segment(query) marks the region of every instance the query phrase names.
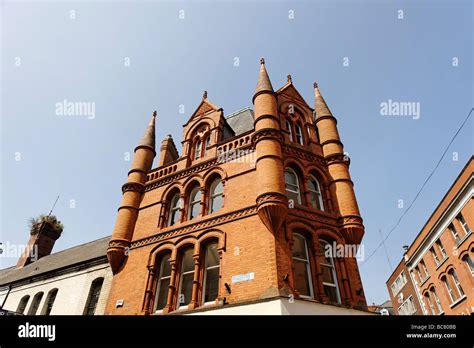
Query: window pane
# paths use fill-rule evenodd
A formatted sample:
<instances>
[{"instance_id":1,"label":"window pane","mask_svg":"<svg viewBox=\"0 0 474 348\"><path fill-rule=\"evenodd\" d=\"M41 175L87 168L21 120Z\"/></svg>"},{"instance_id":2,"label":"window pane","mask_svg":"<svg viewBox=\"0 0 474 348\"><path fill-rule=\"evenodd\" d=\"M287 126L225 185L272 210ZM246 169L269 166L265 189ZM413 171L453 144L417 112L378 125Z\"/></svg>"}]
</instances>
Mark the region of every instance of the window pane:
<instances>
[{"instance_id":1,"label":"window pane","mask_svg":"<svg viewBox=\"0 0 474 348\"><path fill-rule=\"evenodd\" d=\"M294 275L295 285L296 290L302 295L307 296L311 296L310 291L308 275L307 267L307 263L305 262L300 261L296 260L293 260Z\"/></svg>"},{"instance_id":2,"label":"window pane","mask_svg":"<svg viewBox=\"0 0 474 348\"><path fill-rule=\"evenodd\" d=\"M331 286L324 285L324 291L326 295L327 296L328 296L330 301L335 303L339 303L339 301L336 288Z\"/></svg>"},{"instance_id":3,"label":"window pane","mask_svg":"<svg viewBox=\"0 0 474 348\"><path fill-rule=\"evenodd\" d=\"M47 301L45 305L46 307L44 310L44 315L50 315L54 302L56 298L57 292L57 290L52 290L48 295Z\"/></svg>"},{"instance_id":4,"label":"window pane","mask_svg":"<svg viewBox=\"0 0 474 348\"><path fill-rule=\"evenodd\" d=\"M89 294L88 305L87 304L85 315L94 315L96 307L100 294L103 281L103 277L102 279L99 279L92 282L91 289Z\"/></svg>"},{"instance_id":5,"label":"window pane","mask_svg":"<svg viewBox=\"0 0 474 348\"><path fill-rule=\"evenodd\" d=\"M36 315L36 314L42 298L43 297L43 293L42 292L34 296L32 304L28 312L28 315Z\"/></svg>"},{"instance_id":6,"label":"window pane","mask_svg":"<svg viewBox=\"0 0 474 348\"><path fill-rule=\"evenodd\" d=\"M292 249L292 255L297 258L307 260L307 254L305 242L304 238L298 235L294 235L294 241Z\"/></svg>"},{"instance_id":7,"label":"window pane","mask_svg":"<svg viewBox=\"0 0 474 348\"><path fill-rule=\"evenodd\" d=\"M190 273L182 275L181 280L180 288L181 290L178 298L179 302L179 305L186 305L190 303L192 294L193 280L194 275L193 273Z\"/></svg>"},{"instance_id":8,"label":"window pane","mask_svg":"<svg viewBox=\"0 0 474 348\"><path fill-rule=\"evenodd\" d=\"M182 261L181 273L192 271L194 270L194 263L193 254L193 250L192 248L188 248L183 252Z\"/></svg>"},{"instance_id":9,"label":"window pane","mask_svg":"<svg viewBox=\"0 0 474 348\"><path fill-rule=\"evenodd\" d=\"M30 296L24 296L21 300L17 309L17 312L23 314L29 300Z\"/></svg>"},{"instance_id":10,"label":"window pane","mask_svg":"<svg viewBox=\"0 0 474 348\"><path fill-rule=\"evenodd\" d=\"M166 306L168 291L169 290L170 278L165 278L167 279L163 279L159 282L158 291L157 301L156 310L160 310L164 308Z\"/></svg>"},{"instance_id":11,"label":"window pane","mask_svg":"<svg viewBox=\"0 0 474 348\"><path fill-rule=\"evenodd\" d=\"M206 269L208 267L219 265L219 258L217 248L217 243L213 243L206 246L205 265Z\"/></svg>"},{"instance_id":12,"label":"window pane","mask_svg":"<svg viewBox=\"0 0 474 348\"><path fill-rule=\"evenodd\" d=\"M321 265L322 276L323 282L332 284L336 284L335 283L333 275L333 271L332 267Z\"/></svg>"},{"instance_id":13,"label":"window pane","mask_svg":"<svg viewBox=\"0 0 474 348\"><path fill-rule=\"evenodd\" d=\"M210 213L217 211L222 208L222 201L223 185L221 180L217 179L212 183L210 191Z\"/></svg>"},{"instance_id":14,"label":"window pane","mask_svg":"<svg viewBox=\"0 0 474 348\"><path fill-rule=\"evenodd\" d=\"M286 170L288 171L285 171L285 182L289 185L293 185L293 187L298 187L297 177L296 176L294 172Z\"/></svg>"},{"instance_id":15,"label":"window pane","mask_svg":"<svg viewBox=\"0 0 474 348\"><path fill-rule=\"evenodd\" d=\"M204 302L208 302L213 301L217 298L218 294L219 274L219 269L220 268L216 267L211 269L206 270L205 288L204 301Z\"/></svg>"},{"instance_id":16,"label":"window pane","mask_svg":"<svg viewBox=\"0 0 474 348\"><path fill-rule=\"evenodd\" d=\"M162 278L168 276L170 276L171 272L171 266L169 262L170 256L170 254L166 254L168 255L163 256L161 262L160 268L160 272L159 277Z\"/></svg>"}]
</instances>

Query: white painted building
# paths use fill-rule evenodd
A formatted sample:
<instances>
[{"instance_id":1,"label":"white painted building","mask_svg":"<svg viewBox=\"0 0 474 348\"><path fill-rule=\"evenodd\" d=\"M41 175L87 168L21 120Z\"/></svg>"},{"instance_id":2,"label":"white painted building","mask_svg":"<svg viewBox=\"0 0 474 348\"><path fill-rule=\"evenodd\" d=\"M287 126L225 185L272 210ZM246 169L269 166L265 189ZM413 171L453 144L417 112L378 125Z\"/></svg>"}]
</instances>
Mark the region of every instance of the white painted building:
<instances>
[{"instance_id":1,"label":"white painted building","mask_svg":"<svg viewBox=\"0 0 474 348\"><path fill-rule=\"evenodd\" d=\"M110 237L100 239L52 254L43 257L38 260L21 267L16 266L0 270L0 308L7 311L28 315L103 315L112 279L112 273L106 257L106 251Z\"/></svg>"}]
</instances>

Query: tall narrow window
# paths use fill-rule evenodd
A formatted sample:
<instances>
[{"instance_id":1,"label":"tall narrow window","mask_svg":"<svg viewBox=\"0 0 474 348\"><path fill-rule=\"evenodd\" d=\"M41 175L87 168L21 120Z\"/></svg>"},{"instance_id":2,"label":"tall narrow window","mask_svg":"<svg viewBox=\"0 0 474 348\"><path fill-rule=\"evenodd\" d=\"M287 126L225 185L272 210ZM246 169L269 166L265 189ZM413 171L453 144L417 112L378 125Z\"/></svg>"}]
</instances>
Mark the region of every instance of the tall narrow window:
<instances>
[{"instance_id":1,"label":"tall narrow window","mask_svg":"<svg viewBox=\"0 0 474 348\"><path fill-rule=\"evenodd\" d=\"M170 207L169 220L168 225L171 226L178 222L180 210L180 197L179 193L176 193L172 198L170 203Z\"/></svg>"},{"instance_id":2,"label":"tall narrow window","mask_svg":"<svg viewBox=\"0 0 474 348\"><path fill-rule=\"evenodd\" d=\"M302 130L299 124L296 124L295 127L296 138L297 142L301 145L303 145L303 137Z\"/></svg>"},{"instance_id":3,"label":"tall narrow window","mask_svg":"<svg viewBox=\"0 0 474 348\"><path fill-rule=\"evenodd\" d=\"M189 199L189 211L188 216L189 220L193 219L199 215L201 207L201 190L199 186L197 186L191 191Z\"/></svg>"},{"instance_id":4,"label":"tall narrow window","mask_svg":"<svg viewBox=\"0 0 474 348\"><path fill-rule=\"evenodd\" d=\"M452 235L456 244L458 244L461 240L461 239L456 229L452 223L448 226L448 227L451 232Z\"/></svg>"},{"instance_id":5,"label":"tall narrow window","mask_svg":"<svg viewBox=\"0 0 474 348\"><path fill-rule=\"evenodd\" d=\"M464 292L463 290L460 282L456 272L454 269L452 269L447 273L450 274L453 280L454 284L457 289L458 293L459 293L460 297L464 296Z\"/></svg>"},{"instance_id":6,"label":"tall narrow window","mask_svg":"<svg viewBox=\"0 0 474 348\"><path fill-rule=\"evenodd\" d=\"M171 278L171 266L169 261L172 254L169 253L162 256L159 261L159 271L157 279L156 293L155 304L155 311L160 311L166 306L169 289L170 282Z\"/></svg>"},{"instance_id":7,"label":"tall narrow window","mask_svg":"<svg viewBox=\"0 0 474 348\"><path fill-rule=\"evenodd\" d=\"M16 311L18 313L23 314L25 310L29 300L30 296L28 295L22 297Z\"/></svg>"},{"instance_id":8,"label":"tall narrow window","mask_svg":"<svg viewBox=\"0 0 474 348\"><path fill-rule=\"evenodd\" d=\"M463 213L459 213L456 218L458 220L461 225L463 230L466 235L472 232L469 226L465 220L462 214Z\"/></svg>"},{"instance_id":9,"label":"tall narrow window","mask_svg":"<svg viewBox=\"0 0 474 348\"><path fill-rule=\"evenodd\" d=\"M294 203L301 204L301 197L299 183L298 178L296 174L292 169L289 168L285 170L285 177L286 191L287 197L289 200L293 200Z\"/></svg>"},{"instance_id":10,"label":"tall narrow window","mask_svg":"<svg viewBox=\"0 0 474 348\"><path fill-rule=\"evenodd\" d=\"M313 291L312 287L310 266L307 243L306 238L299 234L294 234L293 237L292 255L293 265L293 272L294 278L295 288L302 297L313 298Z\"/></svg>"},{"instance_id":11,"label":"tall narrow window","mask_svg":"<svg viewBox=\"0 0 474 348\"><path fill-rule=\"evenodd\" d=\"M190 303L192 296L193 283L194 273L194 267L193 248L191 247L184 250L181 255L180 276L178 296L178 302L177 307L186 307Z\"/></svg>"},{"instance_id":12,"label":"tall narrow window","mask_svg":"<svg viewBox=\"0 0 474 348\"><path fill-rule=\"evenodd\" d=\"M429 275L429 272L423 259L422 261L421 259L420 263L423 269L425 276L426 279Z\"/></svg>"},{"instance_id":13,"label":"tall narrow window","mask_svg":"<svg viewBox=\"0 0 474 348\"><path fill-rule=\"evenodd\" d=\"M206 245L205 250L205 265L203 279L203 298L202 302L207 303L214 302L218 295L219 281L219 271L220 265L219 263L218 246L216 242Z\"/></svg>"},{"instance_id":14,"label":"tall narrow window","mask_svg":"<svg viewBox=\"0 0 474 348\"><path fill-rule=\"evenodd\" d=\"M210 187L210 194L209 201L210 199L209 208L209 213L212 213L219 210L222 206L223 194L223 185L221 179L217 179L212 182L212 183Z\"/></svg>"},{"instance_id":15,"label":"tall narrow window","mask_svg":"<svg viewBox=\"0 0 474 348\"><path fill-rule=\"evenodd\" d=\"M203 154L203 157L207 156L206 155L207 149L210 145L210 136L208 136L205 141L204 143L203 152L202 150Z\"/></svg>"},{"instance_id":16,"label":"tall narrow window","mask_svg":"<svg viewBox=\"0 0 474 348\"><path fill-rule=\"evenodd\" d=\"M89 293L88 299L85 306L84 315L94 315L96 310L97 305L101 292L102 286L104 279L105 278L97 278L92 282L91 287Z\"/></svg>"},{"instance_id":17,"label":"tall narrow window","mask_svg":"<svg viewBox=\"0 0 474 348\"><path fill-rule=\"evenodd\" d=\"M430 249L429 249L432 255L436 265L439 265L440 261L436 253L436 252L432 246Z\"/></svg>"},{"instance_id":18,"label":"tall narrow window","mask_svg":"<svg viewBox=\"0 0 474 348\"><path fill-rule=\"evenodd\" d=\"M320 142L319 131L317 127L315 127L315 129L316 141L319 143Z\"/></svg>"},{"instance_id":19,"label":"tall narrow window","mask_svg":"<svg viewBox=\"0 0 474 348\"><path fill-rule=\"evenodd\" d=\"M451 302L454 302L456 299L454 292L451 286L448 281L447 277L445 276L444 275L441 279L443 283L444 283L447 290L449 296L451 300Z\"/></svg>"},{"instance_id":20,"label":"tall narrow window","mask_svg":"<svg viewBox=\"0 0 474 348\"><path fill-rule=\"evenodd\" d=\"M447 254L440 239L439 239L435 242L439 249L443 258L443 259L447 257Z\"/></svg>"},{"instance_id":21,"label":"tall narrow window","mask_svg":"<svg viewBox=\"0 0 474 348\"><path fill-rule=\"evenodd\" d=\"M438 296L434 287L433 286L430 290L430 291L434 298L437 305L438 311L438 313L441 313L443 311L440 300Z\"/></svg>"},{"instance_id":22,"label":"tall narrow window","mask_svg":"<svg viewBox=\"0 0 474 348\"><path fill-rule=\"evenodd\" d=\"M462 259L465 263L472 276L474 276L474 264L470 256L471 255L465 255Z\"/></svg>"},{"instance_id":23,"label":"tall narrow window","mask_svg":"<svg viewBox=\"0 0 474 348\"><path fill-rule=\"evenodd\" d=\"M42 313L44 315L50 315L51 312L53 307L54 302L57 296L58 290L59 289L54 289L50 290L47 296L45 304L43 308Z\"/></svg>"},{"instance_id":24,"label":"tall narrow window","mask_svg":"<svg viewBox=\"0 0 474 348\"><path fill-rule=\"evenodd\" d=\"M286 122L285 122L287 130L289 134L289 138L292 143L294 141L292 129L291 124L287 119Z\"/></svg>"},{"instance_id":25,"label":"tall narrow window","mask_svg":"<svg viewBox=\"0 0 474 348\"><path fill-rule=\"evenodd\" d=\"M331 302L340 303L341 301L337 282L337 278L334 261L332 253L332 248L328 242L324 240L319 240L319 244L320 250L323 256L320 266L321 266L322 278L323 286L326 296L328 296Z\"/></svg>"},{"instance_id":26,"label":"tall narrow window","mask_svg":"<svg viewBox=\"0 0 474 348\"><path fill-rule=\"evenodd\" d=\"M424 295L425 299L428 304L431 311L431 314L434 315L436 314L435 308L429 294L429 292L426 292Z\"/></svg>"},{"instance_id":27,"label":"tall narrow window","mask_svg":"<svg viewBox=\"0 0 474 348\"><path fill-rule=\"evenodd\" d=\"M201 151L202 143L200 139L197 139L195 144L194 151L194 158L195 160L200 158L201 156Z\"/></svg>"},{"instance_id":28,"label":"tall narrow window","mask_svg":"<svg viewBox=\"0 0 474 348\"><path fill-rule=\"evenodd\" d=\"M322 197L321 188L319 182L315 177L311 176L310 176L308 180L308 188L311 206L319 210L324 211L324 206Z\"/></svg>"},{"instance_id":29,"label":"tall narrow window","mask_svg":"<svg viewBox=\"0 0 474 348\"><path fill-rule=\"evenodd\" d=\"M35 295L32 301L32 303L27 314L30 315L36 315L38 309L43 296L43 292L40 292Z\"/></svg>"},{"instance_id":30,"label":"tall narrow window","mask_svg":"<svg viewBox=\"0 0 474 348\"><path fill-rule=\"evenodd\" d=\"M419 283L422 283L424 279L422 275L418 266L416 266L415 269L417 273L419 281L421 282Z\"/></svg>"}]
</instances>

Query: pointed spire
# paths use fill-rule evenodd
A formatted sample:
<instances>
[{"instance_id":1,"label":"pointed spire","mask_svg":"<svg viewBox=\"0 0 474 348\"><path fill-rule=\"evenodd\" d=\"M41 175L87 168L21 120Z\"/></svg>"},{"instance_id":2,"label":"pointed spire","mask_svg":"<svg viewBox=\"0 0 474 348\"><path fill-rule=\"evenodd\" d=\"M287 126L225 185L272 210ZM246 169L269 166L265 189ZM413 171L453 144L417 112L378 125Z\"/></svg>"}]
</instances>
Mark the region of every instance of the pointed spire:
<instances>
[{"instance_id":1,"label":"pointed spire","mask_svg":"<svg viewBox=\"0 0 474 348\"><path fill-rule=\"evenodd\" d=\"M318 85L315 81L314 84L314 89L315 97L314 106L315 118L318 118L324 116L332 116L332 114L327 105L319 90Z\"/></svg>"},{"instance_id":2,"label":"pointed spire","mask_svg":"<svg viewBox=\"0 0 474 348\"><path fill-rule=\"evenodd\" d=\"M268 91L273 92L273 88L271 83L267 72L265 66L265 62L264 58L261 58L260 62L261 64L257 85L255 93L255 95L264 91Z\"/></svg>"},{"instance_id":3,"label":"pointed spire","mask_svg":"<svg viewBox=\"0 0 474 348\"><path fill-rule=\"evenodd\" d=\"M150 121L146 130L137 147L137 148L143 146L148 147L155 151L155 120L157 115L157 111L154 111Z\"/></svg>"}]
</instances>

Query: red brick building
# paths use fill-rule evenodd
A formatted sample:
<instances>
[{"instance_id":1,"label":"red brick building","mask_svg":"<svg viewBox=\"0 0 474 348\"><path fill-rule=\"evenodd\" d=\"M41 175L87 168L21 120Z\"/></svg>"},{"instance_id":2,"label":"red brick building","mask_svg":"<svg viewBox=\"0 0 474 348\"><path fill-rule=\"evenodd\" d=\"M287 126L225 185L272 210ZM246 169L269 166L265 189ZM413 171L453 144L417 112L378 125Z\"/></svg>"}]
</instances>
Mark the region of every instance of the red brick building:
<instances>
[{"instance_id":1,"label":"red brick building","mask_svg":"<svg viewBox=\"0 0 474 348\"><path fill-rule=\"evenodd\" d=\"M355 256L328 254L331 246L359 246L364 231L349 172L349 160L344 154L335 120L315 83L314 109L307 104L288 77L288 82L274 92L262 58L256 90L253 97L254 110L247 108L226 116L222 108L210 102L205 91L202 100L183 128L181 155L170 135L160 145L157 168L153 168L155 153L155 113L136 151L127 182L122 186L123 196L107 255L114 274L106 314L123 314L209 313L214 314L286 314L290 313L327 314L365 313L366 303Z\"/></svg>"},{"instance_id":2,"label":"red brick building","mask_svg":"<svg viewBox=\"0 0 474 348\"><path fill-rule=\"evenodd\" d=\"M474 310L474 237L472 232L474 227L474 160L472 156L469 161L410 246L406 248L404 257L394 272L387 281L387 286L396 314L438 315L443 314L472 314Z\"/></svg>"}]
</instances>

